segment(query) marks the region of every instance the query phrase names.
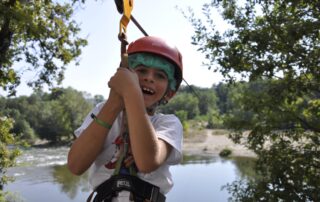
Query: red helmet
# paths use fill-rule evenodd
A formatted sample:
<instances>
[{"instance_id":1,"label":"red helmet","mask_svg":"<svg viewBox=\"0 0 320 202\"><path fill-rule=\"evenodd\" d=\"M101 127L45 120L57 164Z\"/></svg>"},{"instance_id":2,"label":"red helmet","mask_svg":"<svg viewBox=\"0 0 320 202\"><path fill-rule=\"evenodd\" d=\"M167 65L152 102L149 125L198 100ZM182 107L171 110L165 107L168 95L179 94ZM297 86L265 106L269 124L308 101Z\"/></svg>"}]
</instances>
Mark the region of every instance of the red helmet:
<instances>
[{"instance_id":1,"label":"red helmet","mask_svg":"<svg viewBox=\"0 0 320 202\"><path fill-rule=\"evenodd\" d=\"M136 40L129 44L127 51L129 55L134 53L143 52L147 52L156 54L164 57L172 62L175 66L175 73L174 77L175 77L177 83L176 87L176 91L178 89L182 81L183 75L183 71L182 56L178 49L177 48L170 45L164 40L160 38L152 36L147 36Z\"/></svg>"}]
</instances>

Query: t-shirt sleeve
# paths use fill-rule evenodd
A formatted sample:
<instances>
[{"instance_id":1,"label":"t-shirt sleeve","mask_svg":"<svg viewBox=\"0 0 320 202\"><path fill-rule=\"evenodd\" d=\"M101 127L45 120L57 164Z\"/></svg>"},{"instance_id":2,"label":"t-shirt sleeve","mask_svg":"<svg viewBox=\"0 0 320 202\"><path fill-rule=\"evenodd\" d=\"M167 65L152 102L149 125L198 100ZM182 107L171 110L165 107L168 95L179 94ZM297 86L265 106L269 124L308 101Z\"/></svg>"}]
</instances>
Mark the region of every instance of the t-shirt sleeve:
<instances>
[{"instance_id":1,"label":"t-shirt sleeve","mask_svg":"<svg viewBox=\"0 0 320 202\"><path fill-rule=\"evenodd\" d=\"M157 120L155 124L155 128L158 138L162 139L172 146L172 150L166 162L170 165L172 165L180 163L182 159L182 151L183 133L183 129L182 125L180 121L176 116L172 115L163 115L162 117Z\"/></svg>"},{"instance_id":2,"label":"t-shirt sleeve","mask_svg":"<svg viewBox=\"0 0 320 202\"><path fill-rule=\"evenodd\" d=\"M96 115L100 111L104 104L104 102L97 104L88 114L85 118L81 126L74 131L75 136L78 137L80 136L83 131L84 130L89 126L92 121L91 114L92 113Z\"/></svg>"}]
</instances>

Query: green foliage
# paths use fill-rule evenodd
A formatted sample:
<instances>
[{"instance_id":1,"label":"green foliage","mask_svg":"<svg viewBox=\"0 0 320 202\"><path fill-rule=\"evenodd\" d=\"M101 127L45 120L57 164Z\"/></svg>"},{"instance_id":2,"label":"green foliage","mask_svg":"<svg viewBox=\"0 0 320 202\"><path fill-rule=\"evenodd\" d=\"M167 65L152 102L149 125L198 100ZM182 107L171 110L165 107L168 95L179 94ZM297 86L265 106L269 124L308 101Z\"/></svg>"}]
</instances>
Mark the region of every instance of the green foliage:
<instances>
[{"instance_id":1,"label":"green foliage","mask_svg":"<svg viewBox=\"0 0 320 202\"><path fill-rule=\"evenodd\" d=\"M200 94L199 103L198 105L199 109L199 114L202 115L207 115L209 111L210 112L213 111L217 109L217 104L216 106L217 100L217 98L215 93L214 90L203 90L198 94Z\"/></svg>"},{"instance_id":2,"label":"green foliage","mask_svg":"<svg viewBox=\"0 0 320 202\"><path fill-rule=\"evenodd\" d=\"M195 18L192 12L189 18L195 30L192 41L206 57L208 68L220 72L230 84L237 83L234 87L224 88L220 84L217 88L217 95L220 99L217 103L224 117L224 123L227 127L236 130L231 136L237 143L243 138L247 141L247 146L256 152L258 156L256 171L264 178L254 181L235 183L228 188L233 194L232 201L318 201L320 197L318 191L320 187L319 173L315 171L319 168L320 134L320 109L319 105L320 93L319 89L320 83L319 59L320 47L320 25L318 19L320 18L319 1L297 1L283 0L261 1L247 1L240 3L233 1L214 1L210 4L203 7L203 11L206 21ZM214 11L212 9L218 10L223 18L230 26L222 32L218 30L211 15ZM242 137L242 131L248 129L252 130L248 137ZM235 82L240 80L247 81L243 83Z\"/></svg>"},{"instance_id":3,"label":"green foliage","mask_svg":"<svg viewBox=\"0 0 320 202\"><path fill-rule=\"evenodd\" d=\"M186 133L187 130L188 132L189 126L187 122L187 111L181 110L177 111L175 113L177 117L178 117L182 124L183 125L183 129Z\"/></svg>"},{"instance_id":4,"label":"green foliage","mask_svg":"<svg viewBox=\"0 0 320 202\"><path fill-rule=\"evenodd\" d=\"M187 113L188 115L187 111L183 110L178 110L180 111L176 111L175 113L180 120L182 122L188 121L187 120Z\"/></svg>"},{"instance_id":5,"label":"green foliage","mask_svg":"<svg viewBox=\"0 0 320 202\"><path fill-rule=\"evenodd\" d=\"M15 161L16 157L20 154L20 151L14 147L17 143L17 141L14 136L14 134L10 133L11 128L12 130L13 124L13 120L3 116L1 116L0 119L0 190L2 191L2 187L10 181L14 180L6 175L7 169L12 166L15 165ZM1 201L4 197L4 193L0 192L0 199ZM9 145L13 148L9 148L8 146Z\"/></svg>"},{"instance_id":6,"label":"green foliage","mask_svg":"<svg viewBox=\"0 0 320 202\"><path fill-rule=\"evenodd\" d=\"M86 40L77 36L80 31L78 24L72 19L73 11L73 7L76 2L85 3L85 0L73 0L69 3L49 0L41 1L5 0L0 1L0 87L11 95L15 95L16 88L20 83L20 78L23 73L31 70L34 75L34 80L27 84L37 89L46 84L53 87L55 83L60 84L64 77L64 70L68 64L79 57L81 53L81 48L87 44ZM4 194L1 190L3 184L7 182L6 169L14 164L15 158L18 154L18 150L10 150L6 147L16 144L19 136L32 142L38 131L32 127L41 126L43 114L50 114L48 105L38 101L42 99L36 95L29 99L22 97L15 100L7 100L0 98L0 178L0 201L5 201ZM63 132L64 135L69 132L71 127L77 124L77 113L71 115L72 119L64 122L64 127L57 128L59 132ZM11 119L1 118L5 113L10 117L14 117L16 121L14 127ZM21 62L25 65L23 70L14 66ZM59 113L53 118L65 118L64 113ZM17 133L17 137L13 138L10 129ZM51 120L53 124L58 120ZM61 107L57 103L55 107ZM42 113L42 109L47 110ZM62 130L68 128L65 132Z\"/></svg>"},{"instance_id":7,"label":"green foliage","mask_svg":"<svg viewBox=\"0 0 320 202\"><path fill-rule=\"evenodd\" d=\"M93 99L93 104L94 106L98 104L99 103L103 102L105 99L103 95L95 95Z\"/></svg>"},{"instance_id":8,"label":"green foliage","mask_svg":"<svg viewBox=\"0 0 320 202\"><path fill-rule=\"evenodd\" d=\"M18 134L19 134L19 139L23 139L24 140L29 144L31 144L35 142L36 138L36 134L34 130L30 125L25 119L17 119L17 121L15 121L14 127L12 131L13 133Z\"/></svg>"},{"instance_id":9,"label":"green foliage","mask_svg":"<svg viewBox=\"0 0 320 202\"><path fill-rule=\"evenodd\" d=\"M218 109L219 107L219 112L222 114L226 113L229 107L228 106L228 90L230 86L229 87L226 85L222 83L219 83L215 88L217 99L218 97L217 103Z\"/></svg>"},{"instance_id":10,"label":"green foliage","mask_svg":"<svg viewBox=\"0 0 320 202\"><path fill-rule=\"evenodd\" d=\"M224 128L225 126L224 127L222 117L217 111L213 111L215 112L208 113L208 118L206 119L208 119L207 123L206 128L211 129Z\"/></svg>"},{"instance_id":11,"label":"green foliage","mask_svg":"<svg viewBox=\"0 0 320 202\"><path fill-rule=\"evenodd\" d=\"M15 92L15 88L20 84L20 77L27 69L31 69L35 75L35 79L28 84L33 87L39 87L44 84L53 85L55 81L59 84L64 79L64 72L66 65L80 56L82 47L86 45L87 41L77 36L80 31L79 25L72 19L74 3L79 2L84 3L84 0L73 0L71 4L67 2L63 3L50 0L44 1L5 0L0 2L0 87L14 96ZM18 71L14 68L14 64L23 61L27 64L24 70Z\"/></svg>"},{"instance_id":12,"label":"green foliage","mask_svg":"<svg viewBox=\"0 0 320 202\"><path fill-rule=\"evenodd\" d=\"M208 122L207 127L209 129L213 129L214 127L213 116L209 116L208 118Z\"/></svg>"},{"instance_id":13,"label":"green foliage","mask_svg":"<svg viewBox=\"0 0 320 202\"><path fill-rule=\"evenodd\" d=\"M231 155L232 154L232 150L231 150L227 148L223 149L219 154L219 156L223 157L227 157Z\"/></svg>"},{"instance_id":14,"label":"green foliage","mask_svg":"<svg viewBox=\"0 0 320 202\"><path fill-rule=\"evenodd\" d=\"M10 98L2 100L4 108L0 109L0 113L13 118L16 120L13 127L12 131L22 139L31 144L38 138L48 140L49 142L56 143L67 141L73 138L73 132L82 122L84 118L93 106L90 100L89 101L84 98L82 93L70 88L65 89L55 89L50 93L45 93L41 91L37 91L29 97L23 96L16 98Z\"/></svg>"},{"instance_id":15,"label":"green foliage","mask_svg":"<svg viewBox=\"0 0 320 202\"><path fill-rule=\"evenodd\" d=\"M179 117L181 121L193 119L199 119L199 121L208 121L209 116L214 115L214 116L218 115L219 110L217 104L218 99L216 95L215 89L201 88L192 85L193 91L192 89L188 87L182 86L179 90L178 94L166 105L160 107L159 111L163 113L171 113L175 114ZM193 90L195 91L197 92L197 95L194 94ZM184 114L188 115L185 118Z\"/></svg>"},{"instance_id":16,"label":"green foliage","mask_svg":"<svg viewBox=\"0 0 320 202\"><path fill-rule=\"evenodd\" d=\"M71 88L65 89L57 89L53 91L51 95L58 95L53 97L48 103L48 112L45 116L43 120L42 126L40 130L44 138L54 142L60 142L64 140L69 140L73 138L73 131L78 127L79 127L85 117L92 107L83 97L81 92L77 92L77 91Z\"/></svg>"},{"instance_id":17,"label":"green foliage","mask_svg":"<svg viewBox=\"0 0 320 202\"><path fill-rule=\"evenodd\" d=\"M199 102L197 98L191 94L187 93L179 93L166 105L162 107L161 107L160 111L164 113L174 114L175 112L183 110L187 112L187 119L191 119L195 117L199 114L199 109L198 104Z\"/></svg>"}]
</instances>

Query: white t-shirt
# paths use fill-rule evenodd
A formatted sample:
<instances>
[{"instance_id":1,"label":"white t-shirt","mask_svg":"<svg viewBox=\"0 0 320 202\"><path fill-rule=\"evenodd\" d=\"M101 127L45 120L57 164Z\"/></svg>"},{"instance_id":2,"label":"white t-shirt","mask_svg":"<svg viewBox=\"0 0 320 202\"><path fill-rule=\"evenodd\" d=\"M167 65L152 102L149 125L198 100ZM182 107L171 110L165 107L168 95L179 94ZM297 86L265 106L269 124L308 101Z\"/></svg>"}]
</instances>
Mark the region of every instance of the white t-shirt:
<instances>
[{"instance_id":1,"label":"white t-shirt","mask_svg":"<svg viewBox=\"0 0 320 202\"><path fill-rule=\"evenodd\" d=\"M170 154L166 161L156 170L147 174L138 172L137 175L141 179L159 187L161 193L165 194L169 192L173 185L172 177L168 166L180 163L182 156L183 127L179 119L174 115L155 114L155 115L149 117L152 124L156 132L157 137L165 141L173 147ZM120 113L114 122L105 141L103 150L94 162L89 169L89 181L93 188L95 188L109 178L110 178L114 171L114 166L117 156L119 156L119 149L116 143L118 142L121 128L122 113ZM82 131L89 126L92 121L91 114L92 113L96 115L101 109L104 103L100 103L89 113L80 127L74 132L77 137L81 135Z\"/></svg>"}]
</instances>

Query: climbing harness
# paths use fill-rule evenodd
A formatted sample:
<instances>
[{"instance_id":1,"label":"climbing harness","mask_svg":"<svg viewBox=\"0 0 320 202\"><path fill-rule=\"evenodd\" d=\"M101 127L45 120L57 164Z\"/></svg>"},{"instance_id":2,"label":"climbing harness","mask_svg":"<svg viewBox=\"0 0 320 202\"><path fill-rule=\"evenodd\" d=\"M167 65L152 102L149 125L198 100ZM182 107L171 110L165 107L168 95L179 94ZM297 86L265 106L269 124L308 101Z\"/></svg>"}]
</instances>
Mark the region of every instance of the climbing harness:
<instances>
[{"instance_id":1,"label":"climbing harness","mask_svg":"<svg viewBox=\"0 0 320 202\"><path fill-rule=\"evenodd\" d=\"M110 178L101 184L96 190L97 194L93 202L111 202L113 197L117 196L117 193L124 190L128 191L133 194L132 198L134 202L145 202L145 200L152 202L165 202L165 197L160 191L159 187L153 185L135 176L127 175L115 175Z\"/></svg>"}]
</instances>

